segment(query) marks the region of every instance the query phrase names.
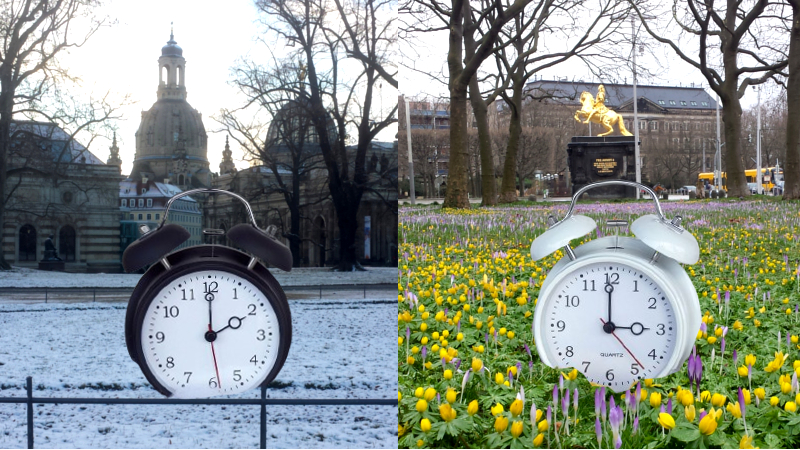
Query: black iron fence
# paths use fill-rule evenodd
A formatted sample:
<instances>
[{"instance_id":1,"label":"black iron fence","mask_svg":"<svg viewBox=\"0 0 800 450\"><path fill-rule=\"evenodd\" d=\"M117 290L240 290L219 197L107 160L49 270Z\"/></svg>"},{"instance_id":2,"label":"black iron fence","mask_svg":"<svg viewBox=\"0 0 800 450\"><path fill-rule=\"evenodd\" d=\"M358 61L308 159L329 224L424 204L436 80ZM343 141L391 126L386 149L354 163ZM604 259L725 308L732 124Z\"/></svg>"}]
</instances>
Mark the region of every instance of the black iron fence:
<instances>
[{"instance_id":1,"label":"black iron fence","mask_svg":"<svg viewBox=\"0 0 800 450\"><path fill-rule=\"evenodd\" d=\"M59 287L55 288L41 287L0 287L0 296L6 295L9 301L42 302L47 303L52 301L59 302L87 302L90 296L92 302L105 301L120 301L128 299L134 288L127 287L113 288L93 287L89 288L81 287ZM317 293L321 299L323 292L349 291L362 292L365 299L367 291L396 291L398 285L389 283L379 284L346 284L281 286L285 292L302 292Z\"/></svg>"},{"instance_id":2,"label":"black iron fence","mask_svg":"<svg viewBox=\"0 0 800 450\"><path fill-rule=\"evenodd\" d=\"M132 405L150 404L157 405L260 405L260 449L266 449L267 437L267 430L266 409L267 405L311 406L315 405L328 406L398 406L398 399L305 399L271 398L266 397L267 389L264 385L260 389L260 398L208 399L132 398L70 398L48 397L34 397L32 379L29 375L26 379L26 397L0 397L0 403L27 404L27 445L29 449L34 448L34 404L99 404Z\"/></svg>"}]
</instances>

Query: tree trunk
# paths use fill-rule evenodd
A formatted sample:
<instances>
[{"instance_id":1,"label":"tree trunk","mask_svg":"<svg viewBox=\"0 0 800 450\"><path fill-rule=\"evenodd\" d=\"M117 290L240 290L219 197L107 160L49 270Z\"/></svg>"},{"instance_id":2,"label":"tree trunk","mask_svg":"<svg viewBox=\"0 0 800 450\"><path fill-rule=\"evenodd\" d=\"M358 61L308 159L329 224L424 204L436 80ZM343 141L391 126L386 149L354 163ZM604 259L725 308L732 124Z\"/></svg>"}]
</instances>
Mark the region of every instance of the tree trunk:
<instances>
[{"instance_id":1,"label":"tree trunk","mask_svg":"<svg viewBox=\"0 0 800 450\"><path fill-rule=\"evenodd\" d=\"M740 144L741 118L742 111L740 102L735 90L736 82L732 81L733 90L728 101L724 106L722 113L723 127L725 139L725 167L727 174L727 181L728 195L734 197L745 197L750 195L750 191L747 187L744 169L740 156L741 151Z\"/></svg>"},{"instance_id":2,"label":"tree trunk","mask_svg":"<svg viewBox=\"0 0 800 450\"><path fill-rule=\"evenodd\" d=\"M796 0L789 0L794 12L790 37L788 64L789 75L786 86L787 92L787 110L786 140L785 185L783 199L800 199L800 2Z\"/></svg>"},{"instance_id":3,"label":"tree trunk","mask_svg":"<svg viewBox=\"0 0 800 450\"><path fill-rule=\"evenodd\" d=\"M7 159L10 152L10 141L11 135L10 128L13 109L13 95L14 91L11 87L10 73L4 73L0 75L0 271L12 269L10 265L4 258L5 209L7 170Z\"/></svg>"},{"instance_id":4,"label":"tree trunk","mask_svg":"<svg viewBox=\"0 0 800 450\"><path fill-rule=\"evenodd\" d=\"M491 144L491 139L488 121L488 109L484 101L480 92L477 80L477 74L470 79L469 94L470 100L477 124L479 149L481 165L482 206L493 206L497 204L497 198L495 178L495 170Z\"/></svg>"},{"instance_id":5,"label":"tree trunk","mask_svg":"<svg viewBox=\"0 0 800 450\"><path fill-rule=\"evenodd\" d=\"M461 8L454 7L452 13L449 34L447 64L448 62L450 101L450 153L446 196L442 206L446 208L469 208L469 203L467 186L468 170L467 166L469 159L467 129L467 84L459 80L463 70L463 52L462 48L463 32L463 14L469 2L465 0Z\"/></svg>"},{"instance_id":6,"label":"tree trunk","mask_svg":"<svg viewBox=\"0 0 800 450\"><path fill-rule=\"evenodd\" d=\"M517 155L521 132L521 124L522 88L523 86L520 77L515 76L514 81L512 98L511 113L509 124L509 136L505 158L501 189L499 203L511 203L517 201L517 194L515 191L515 175L517 171ZM519 195L525 195L521 189Z\"/></svg>"}]
</instances>

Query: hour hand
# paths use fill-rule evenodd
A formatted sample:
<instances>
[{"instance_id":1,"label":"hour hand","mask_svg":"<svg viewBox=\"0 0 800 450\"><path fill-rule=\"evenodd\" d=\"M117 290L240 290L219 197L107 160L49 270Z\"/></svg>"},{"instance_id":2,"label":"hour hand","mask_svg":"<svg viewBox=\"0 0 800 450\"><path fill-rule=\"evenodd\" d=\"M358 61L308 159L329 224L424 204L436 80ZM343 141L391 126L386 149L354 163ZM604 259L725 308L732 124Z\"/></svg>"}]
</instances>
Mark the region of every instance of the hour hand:
<instances>
[{"instance_id":1,"label":"hour hand","mask_svg":"<svg viewBox=\"0 0 800 450\"><path fill-rule=\"evenodd\" d=\"M217 331L215 332L218 333L228 328L235 329L237 329L241 327L242 321L248 316L239 317L233 316L228 320L228 324L224 327Z\"/></svg>"},{"instance_id":2,"label":"hour hand","mask_svg":"<svg viewBox=\"0 0 800 450\"><path fill-rule=\"evenodd\" d=\"M614 290L614 288L612 284L608 283L609 284L606 284L604 289L607 294L608 292L608 299L607 318L607 322L609 323L613 323L612 320L612 294Z\"/></svg>"},{"instance_id":3,"label":"hour hand","mask_svg":"<svg viewBox=\"0 0 800 450\"><path fill-rule=\"evenodd\" d=\"M642 323L637 322L633 322L631 325L627 327L615 326L615 329L626 329L630 330L632 334L637 336L642 334L645 330L649 330L651 328L644 327Z\"/></svg>"}]
</instances>

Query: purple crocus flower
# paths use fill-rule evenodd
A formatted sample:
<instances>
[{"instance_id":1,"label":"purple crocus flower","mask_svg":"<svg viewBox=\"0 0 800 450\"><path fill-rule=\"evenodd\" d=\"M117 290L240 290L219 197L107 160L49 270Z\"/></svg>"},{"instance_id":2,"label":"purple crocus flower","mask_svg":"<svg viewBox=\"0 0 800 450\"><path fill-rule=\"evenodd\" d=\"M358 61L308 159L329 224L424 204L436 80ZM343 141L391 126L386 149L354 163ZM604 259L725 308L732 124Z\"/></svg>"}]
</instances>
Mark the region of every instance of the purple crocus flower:
<instances>
[{"instance_id":1,"label":"purple crocus flower","mask_svg":"<svg viewBox=\"0 0 800 450\"><path fill-rule=\"evenodd\" d=\"M696 367L695 365L696 373L696 382L697 388L699 391L700 387L700 381L702 380L703 368L703 364L700 355L696 355Z\"/></svg>"},{"instance_id":2,"label":"purple crocus flower","mask_svg":"<svg viewBox=\"0 0 800 450\"><path fill-rule=\"evenodd\" d=\"M603 422L605 422L607 418L606 398L605 395L605 387L601 387L600 405L600 409ZM613 398L612 396L612 400L613 402Z\"/></svg>"},{"instance_id":3,"label":"purple crocus flower","mask_svg":"<svg viewBox=\"0 0 800 450\"><path fill-rule=\"evenodd\" d=\"M516 365L517 371L517 372L521 378L522 375L522 363L518 361Z\"/></svg>"},{"instance_id":4,"label":"purple crocus flower","mask_svg":"<svg viewBox=\"0 0 800 450\"><path fill-rule=\"evenodd\" d=\"M421 353L423 360L426 358L427 352L427 346L423 346Z\"/></svg>"},{"instance_id":5,"label":"purple crocus flower","mask_svg":"<svg viewBox=\"0 0 800 450\"><path fill-rule=\"evenodd\" d=\"M532 371L533 369L533 361L531 361L533 360L529 361L528 366L529 364L529 371Z\"/></svg>"},{"instance_id":6,"label":"purple crocus flower","mask_svg":"<svg viewBox=\"0 0 800 450\"><path fill-rule=\"evenodd\" d=\"M407 340L410 339L410 333L411 335L410 329L411 328L407 327L406 334L406 338Z\"/></svg>"},{"instance_id":7,"label":"purple crocus flower","mask_svg":"<svg viewBox=\"0 0 800 450\"><path fill-rule=\"evenodd\" d=\"M726 340L724 334L723 337L721 339L721 352L724 354L726 344Z\"/></svg>"},{"instance_id":8,"label":"purple crocus flower","mask_svg":"<svg viewBox=\"0 0 800 450\"><path fill-rule=\"evenodd\" d=\"M445 357L442 357L441 359L441 363L442 367L446 367L445 366L447 362Z\"/></svg>"},{"instance_id":9,"label":"purple crocus flower","mask_svg":"<svg viewBox=\"0 0 800 450\"><path fill-rule=\"evenodd\" d=\"M672 398L671 396L668 400L666 407L666 409L667 413L671 415L672 414L673 406L672 402Z\"/></svg>"},{"instance_id":10,"label":"purple crocus flower","mask_svg":"<svg viewBox=\"0 0 800 450\"><path fill-rule=\"evenodd\" d=\"M441 403L440 395L437 391L436 397L437 403Z\"/></svg>"},{"instance_id":11,"label":"purple crocus flower","mask_svg":"<svg viewBox=\"0 0 800 450\"><path fill-rule=\"evenodd\" d=\"M457 372L459 368L461 363L461 359L455 359L454 362L455 369Z\"/></svg>"},{"instance_id":12,"label":"purple crocus flower","mask_svg":"<svg viewBox=\"0 0 800 450\"><path fill-rule=\"evenodd\" d=\"M638 430L639 426L639 419L638 415L634 418L632 434L636 434Z\"/></svg>"},{"instance_id":13,"label":"purple crocus flower","mask_svg":"<svg viewBox=\"0 0 800 450\"><path fill-rule=\"evenodd\" d=\"M573 407L577 415L578 405L578 390L576 387L573 391Z\"/></svg>"},{"instance_id":14,"label":"purple crocus flower","mask_svg":"<svg viewBox=\"0 0 800 450\"><path fill-rule=\"evenodd\" d=\"M562 412L563 416L566 418L568 414L569 403L570 397L570 392L571 391L567 390L561 400Z\"/></svg>"},{"instance_id":15,"label":"purple crocus flower","mask_svg":"<svg viewBox=\"0 0 800 450\"><path fill-rule=\"evenodd\" d=\"M564 388L564 378L562 374L559 374L559 382L558 386L559 392L563 392Z\"/></svg>"},{"instance_id":16,"label":"purple crocus flower","mask_svg":"<svg viewBox=\"0 0 800 450\"><path fill-rule=\"evenodd\" d=\"M707 414L708 413L704 410L703 410L699 412L698 420L698 424Z\"/></svg>"},{"instance_id":17,"label":"purple crocus flower","mask_svg":"<svg viewBox=\"0 0 800 450\"><path fill-rule=\"evenodd\" d=\"M599 418L600 412L600 390L596 389L594 393L594 399L595 413Z\"/></svg>"},{"instance_id":18,"label":"purple crocus flower","mask_svg":"<svg viewBox=\"0 0 800 450\"><path fill-rule=\"evenodd\" d=\"M599 416L596 418L595 427L595 431L598 444L598 447L600 447L602 438L602 427Z\"/></svg>"},{"instance_id":19,"label":"purple crocus flower","mask_svg":"<svg viewBox=\"0 0 800 450\"><path fill-rule=\"evenodd\" d=\"M558 386L557 384L554 384L552 396L553 403L553 407L557 408L558 406L559 395Z\"/></svg>"},{"instance_id":20,"label":"purple crocus flower","mask_svg":"<svg viewBox=\"0 0 800 450\"><path fill-rule=\"evenodd\" d=\"M531 352L529 347L525 342L524 346L525 350L529 357L530 358L532 358Z\"/></svg>"},{"instance_id":21,"label":"purple crocus flower","mask_svg":"<svg viewBox=\"0 0 800 450\"><path fill-rule=\"evenodd\" d=\"M745 401L742 389L743 388L739 387L738 392L738 398L741 414L743 421L745 418L746 409L745 406Z\"/></svg>"},{"instance_id":22,"label":"purple crocus flower","mask_svg":"<svg viewBox=\"0 0 800 450\"><path fill-rule=\"evenodd\" d=\"M513 375L513 371L509 370L507 374L507 377L509 381L509 384L513 386L513 380L514 382Z\"/></svg>"},{"instance_id":23,"label":"purple crocus flower","mask_svg":"<svg viewBox=\"0 0 800 450\"><path fill-rule=\"evenodd\" d=\"M546 413L546 419L548 424L551 424L552 422L552 405L548 405Z\"/></svg>"},{"instance_id":24,"label":"purple crocus flower","mask_svg":"<svg viewBox=\"0 0 800 450\"><path fill-rule=\"evenodd\" d=\"M638 406L639 401L640 403L641 395L641 383L637 383L634 400L635 400L634 405L634 407Z\"/></svg>"}]
</instances>

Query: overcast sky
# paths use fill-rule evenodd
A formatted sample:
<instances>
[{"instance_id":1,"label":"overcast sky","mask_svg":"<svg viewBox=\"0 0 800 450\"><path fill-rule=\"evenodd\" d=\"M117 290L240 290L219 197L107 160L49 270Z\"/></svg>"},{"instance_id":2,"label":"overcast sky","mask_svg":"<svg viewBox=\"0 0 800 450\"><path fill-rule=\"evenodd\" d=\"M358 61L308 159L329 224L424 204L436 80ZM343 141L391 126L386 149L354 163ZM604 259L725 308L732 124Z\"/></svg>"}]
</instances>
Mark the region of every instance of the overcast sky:
<instances>
[{"instance_id":1,"label":"overcast sky","mask_svg":"<svg viewBox=\"0 0 800 450\"><path fill-rule=\"evenodd\" d=\"M130 173L135 152L135 133L139 125L142 111L148 110L156 100L158 81L158 60L162 48L170 38L170 23L174 21L174 38L182 49L186 64L185 82L189 104L201 113L208 137L208 156L211 172L218 172L225 143L225 133L214 133L221 127L210 117L223 108L236 108L244 103L237 90L228 85L230 69L239 58L249 56L266 62L268 54L256 40L263 28L255 23L258 14L252 0L229 0L225 2L144 0L132 1L110 0L97 12L118 22L114 25L101 28L84 47L74 50L61 60L69 67L71 74L81 77L85 89L99 96L108 91L115 95L130 94L134 104L122 110L122 119L116 122L118 144L123 162L122 174ZM89 149L104 161L108 158L110 142L97 139ZM233 157L239 167L247 167L247 163L239 161L242 157L241 151L232 143ZM397 128L380 134L378 139L393 140Z\"/></svg>"}]
</instances>

